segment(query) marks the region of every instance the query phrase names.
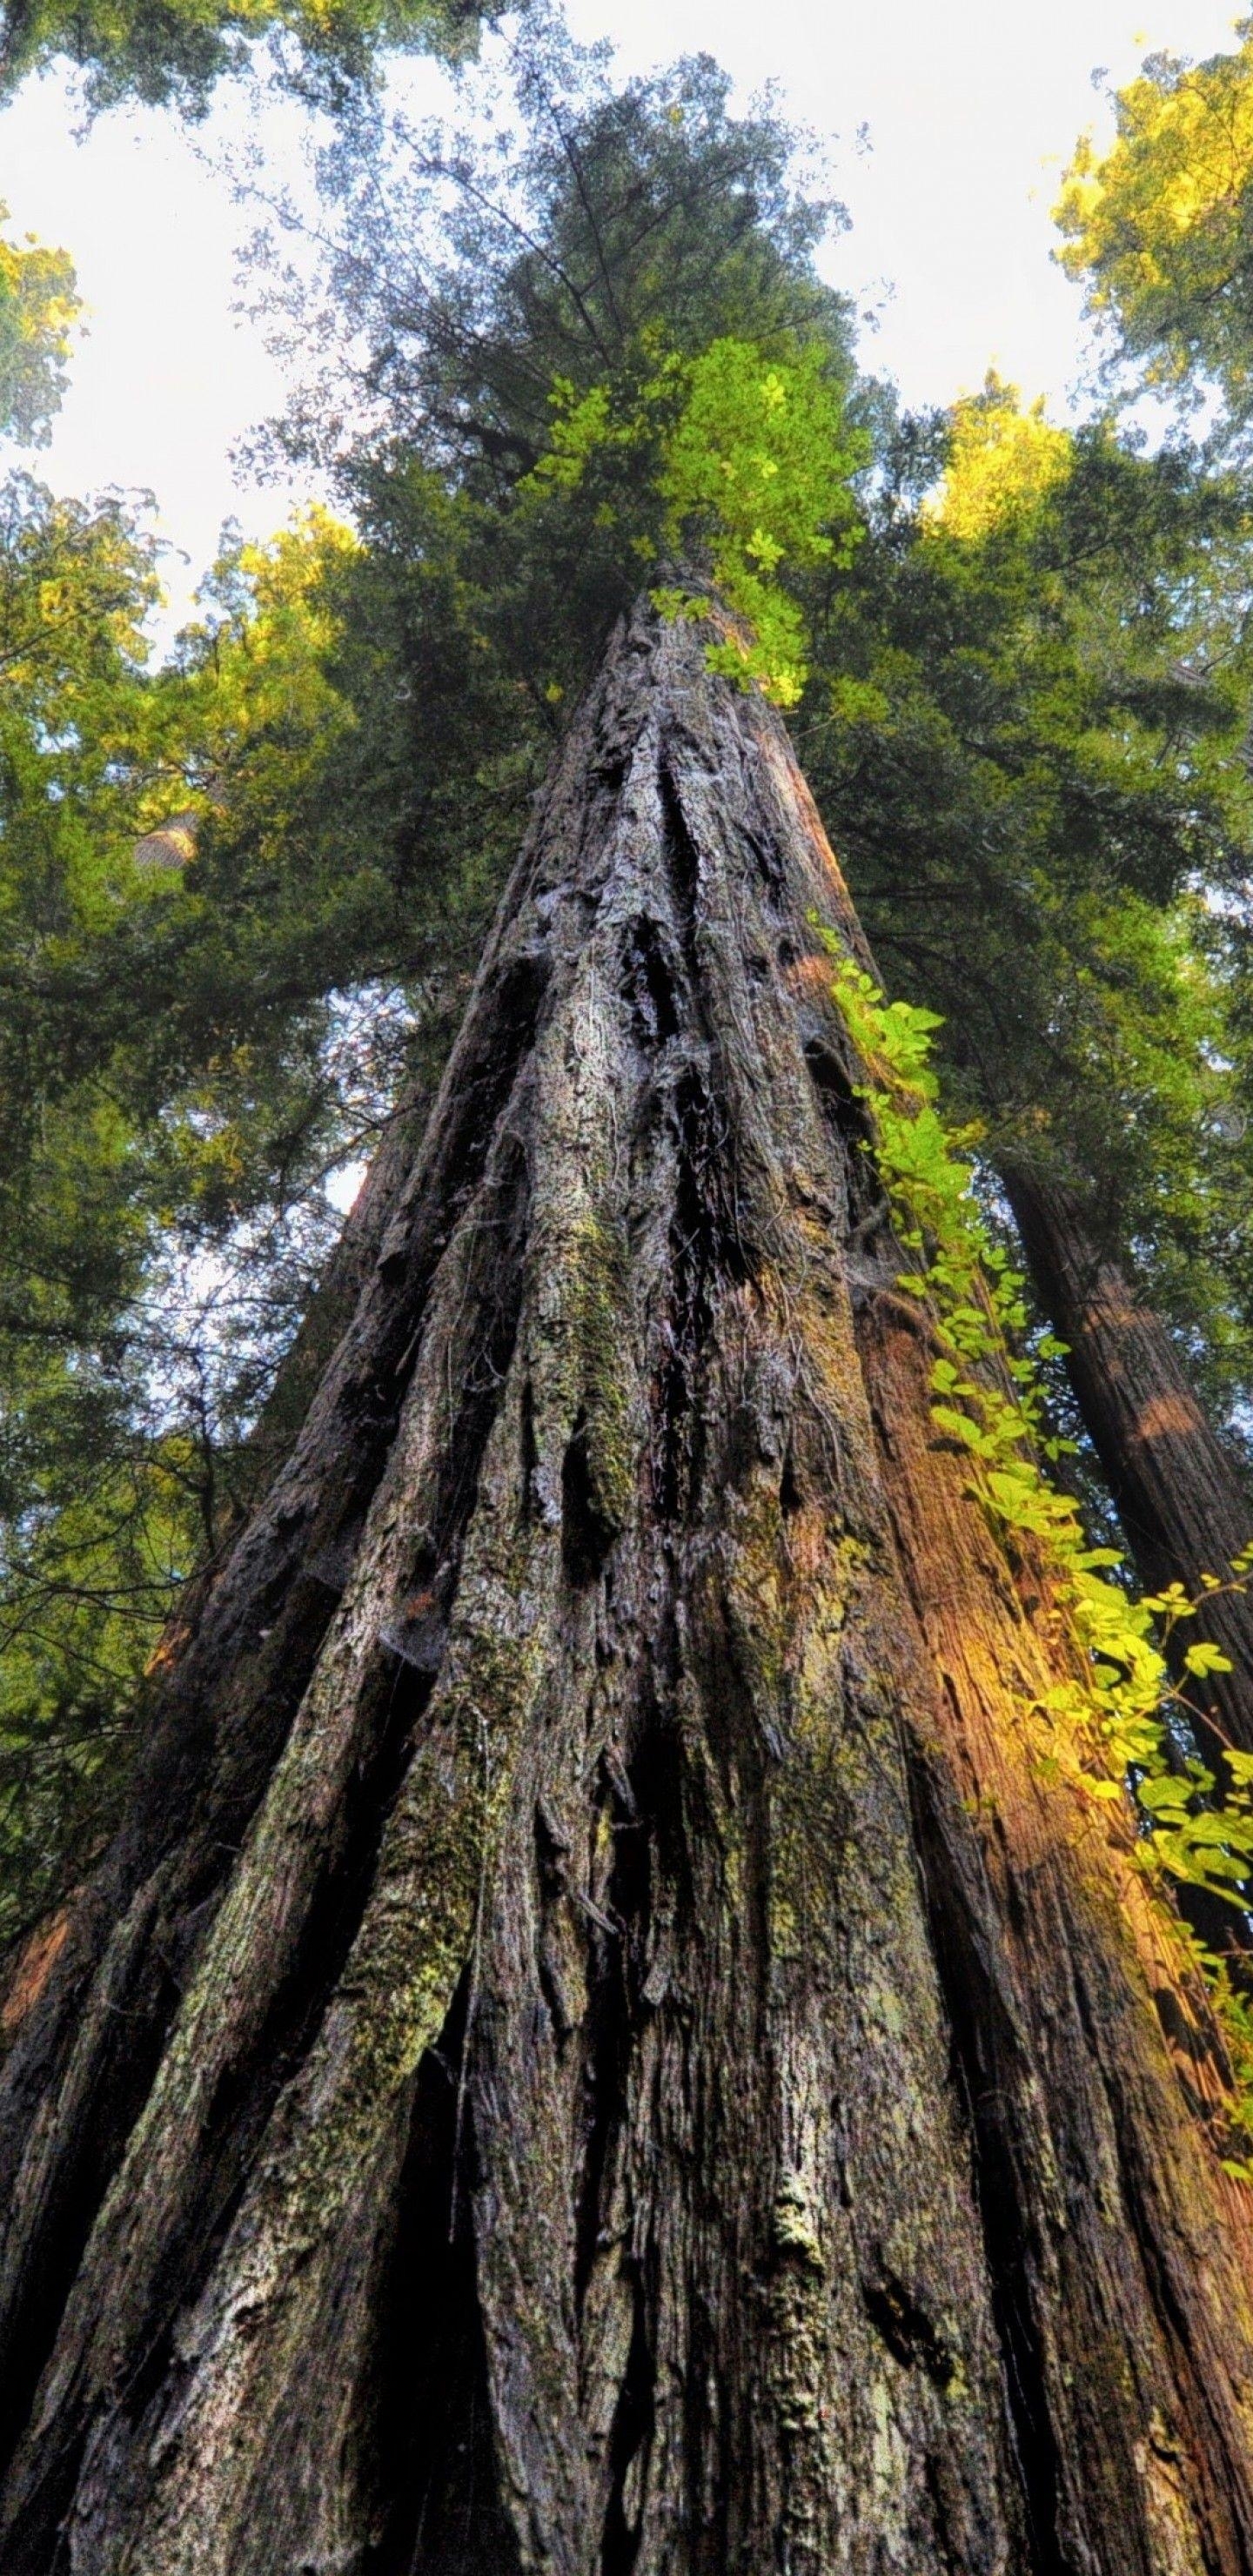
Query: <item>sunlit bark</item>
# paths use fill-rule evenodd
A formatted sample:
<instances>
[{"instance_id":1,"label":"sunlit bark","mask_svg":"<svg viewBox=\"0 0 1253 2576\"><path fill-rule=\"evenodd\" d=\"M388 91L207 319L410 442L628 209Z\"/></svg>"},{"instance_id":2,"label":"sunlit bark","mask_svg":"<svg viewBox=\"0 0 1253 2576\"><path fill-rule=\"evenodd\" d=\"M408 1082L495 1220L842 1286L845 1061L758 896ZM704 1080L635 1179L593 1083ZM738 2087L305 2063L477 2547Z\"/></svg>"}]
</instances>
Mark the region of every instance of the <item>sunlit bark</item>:
<instances>
[{"instance_id":1,"label":"sunlit bark","mask_svg":"<svg viewBox=\"0 0 1253 2576\"><path fill-rule=\"evenodd\" d=\"M1230 1659L1234 1670L1192 1690L1192 1699L1212 1710L1222 1734L1243 1750L1253 1751L1253 1597L1231 1584L1231 1564L1253 1537L1253 1507L1239 1475L1191 1388L1170 1335L1159 1317L1137 1296L1125 1271L1100 1241L1076 1194L1035 1175L1012 1173L1005 1183L1038 1294L1068 1352L1067 1366L1081 1415L1108 1482L1144 1588L1155 1591L1176 1580L1196 1599L1208 1574L1224 1585L1186 1633L1210 1638Z\"/></svg>"},{"instance_id":2,"label":"sunlit bark","mask_svg":"<svg viewBox=\"0 0 1253 2576\"><path fill-rule=\"evenodd\" d=\"M898 1293L818 924L857 941L846 895L776 717L705 673L699 634L640 615L615 638L538 809L426 1132L292 1455L175 1652L131 1816L24 2023L0 2105L10 2190L1 2282L8 2446L5 2576L292 2576L313 2570L933 2576L1237 2576L1253 2562L1253 2346L1243 2188L1220 2172L1226 2096L1222 2045L1136 1865L1129 1816L1045 1777L1030 1702L1070 1661L1039 1574L1006 1563L929 1417L927 1319Z\"/></svg>"}]
</instances>

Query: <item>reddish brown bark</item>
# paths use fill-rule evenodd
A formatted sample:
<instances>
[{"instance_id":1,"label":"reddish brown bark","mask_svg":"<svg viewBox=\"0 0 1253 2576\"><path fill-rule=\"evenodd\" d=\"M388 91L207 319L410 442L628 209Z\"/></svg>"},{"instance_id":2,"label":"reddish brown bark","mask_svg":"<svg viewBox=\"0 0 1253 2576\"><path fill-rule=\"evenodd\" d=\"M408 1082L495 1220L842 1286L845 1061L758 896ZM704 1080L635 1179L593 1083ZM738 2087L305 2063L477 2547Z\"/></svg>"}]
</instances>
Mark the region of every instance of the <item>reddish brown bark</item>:
<instances>
[{"instance_id":1,"label":"reddish brown bark","mask_svg":"<svg viewBox=\"0 0 1253 2576\"><path fill-rule=\"evenodd\" d=\"M1083 1422L1106 1476L1135 1565L1145 1588L1155 1592L1177 1580L1194 1599L1202 1594L1206 1574L1230 1584L1232 1563L1253 1537L1253 1507L1237 1469L1195 1396L1166 1326L1136 1294L1123 1267L1102 1244L1075 1191L1030 1173L1010 1172L1005 1185L1040 1301L1068 1351L1066 1366ZM1189 1695L1213 1712L1222 1732L1237 1747L1253 1752L1253 1595L1233 1588L1208 1603L1185 1633L1209 1638L1234 1666Z\"/></svg>"},{"instance_id":2,"label":"reddish brown bark","mask_svg":"<svg viewBox=\"0 0 1253 2576\"><path fill-rule=\"evenodd\" d=\"M1245 2193L1221 2171L1229 2091L1220 2037L1136 1861L1130 1815L1047 1779L1036 1699L1071 1656L1038 1575L1003 1558L929 1417L927 1322L899 1299L818 926L858 938L845 892L776 717L705 672L700 635L641 613L617 635L537 812L426 1134L296 1448L171 1666L129 1829L83 1906L9 2065L0 2110L11 2179L0 2278L7 2407L4 2576L452 2575L669 2576L1246 2576L1253 2563L1253 2343Z\"/></svg>"}]
</instances>

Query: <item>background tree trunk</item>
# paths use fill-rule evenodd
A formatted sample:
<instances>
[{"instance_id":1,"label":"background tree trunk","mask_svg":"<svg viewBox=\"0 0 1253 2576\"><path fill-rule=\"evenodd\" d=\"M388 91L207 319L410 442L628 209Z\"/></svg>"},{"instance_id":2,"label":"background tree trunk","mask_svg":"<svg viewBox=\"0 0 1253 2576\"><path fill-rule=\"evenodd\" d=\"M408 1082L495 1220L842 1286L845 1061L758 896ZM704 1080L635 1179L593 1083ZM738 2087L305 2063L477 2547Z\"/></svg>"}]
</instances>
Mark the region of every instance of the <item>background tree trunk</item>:
<instances>
[{"instance_id":1,"label":"background tree trunk","mask_svg":"<svg viewBox=\"0 0 1253 2576\"><path fill-rule=\"evenodd\" d=\"M1039 1299L1068 1351L1066 1366L1083 1422L1106 1476L1137 1571L1149 1591L1178 1580L1194 1598L1207 1574L1229 1581L1232 1562L1253 1537L1253 1506L1228 1452L1216 1435L1187 1380L1173 1342L1160 1318L1138 1300L1125 1271L1101 1244L1075 1192L1030 1173L1008 1172L1004 1183ZM1253 1595L1232 1591L1208 1602L1184 1637L1206 1636L1229 1657L1234 1670L1190 1687L1190 1697L1214 1715L1222 1734L1242 1750L1253 1751Z\"/></svg>"},{"instance_id":2,"label":"background tree trunk","mask_svg":"<svg viewBox=\"0 0 1253 2576\"><path fill-rule=\"evenodd\" d=\"M858 933L779 720L704 671L700 634L640 615L618 634L557 764L494 931L426 1136L292 1454L171 1657L128 1827L82 1907L6 2069L0 2132L10 2186L0 2285L9 2464L3 2492L5 2576L273 2576L553 2570L563 2576L890 2576L1238 2576L1253 2564L1253 2346L1245 2191L1221 2172L1229 2070L1166 1913L1136 1870L1129 1814L1043 1781L1031 1699L1071 1665L1038 1569L1005 1561L930 1420L926 1316L898 1296L818 922Z\"/></svg>"}]
</instances>

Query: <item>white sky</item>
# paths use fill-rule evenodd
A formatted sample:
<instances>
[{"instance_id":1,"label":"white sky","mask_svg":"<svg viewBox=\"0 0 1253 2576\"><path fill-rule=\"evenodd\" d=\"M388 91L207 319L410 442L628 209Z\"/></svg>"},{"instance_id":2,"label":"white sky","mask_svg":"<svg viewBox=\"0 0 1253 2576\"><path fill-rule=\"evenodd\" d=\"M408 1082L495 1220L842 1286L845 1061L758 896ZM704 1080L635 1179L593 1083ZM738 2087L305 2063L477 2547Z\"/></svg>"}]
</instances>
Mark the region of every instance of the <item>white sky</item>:
<instances>
[{"instance_id":1,"label":"white sky","mask_svg":"<svg viewBox=\"0 0 1253 2576\"><path fill-rule=\"evenodd\" d=\"M715 53L746 92L773 77L791 114L839 142L836 178L854 221L830 273L860 299L878 302L884 280L894 289L864 361L895 376L910 402L942 401L979 383L988 364L1061 410L1081 361L1079 298L1048 257L1055 238L1048 216L1060 169L1079 131L1107 117L1090 77L1098 65L1125 82L1147 45L1202 57L1231 42L1232 0L1138 0L1034 0L755 0L567 0L577 36L615 35L628 72L697 48ZM279 523L295 494L237 487L227 454L234 439L282 400L282 384L254 328L234 314L232 256L242 217L176 121L157 112L113 112L77 143L63 88L50 79L27 87L0 117L0 191L15 223L71 250L91 324L51 446L31 461L58 490L81 493L113 483L155 492L165 538L190 560L166 564L173 611L181 615L230 511L257 535ZM281 162L285 127L276 117L270 137ZM854 138L865 121L873 148L859 155Z\"/></svg>"}]
</instances>

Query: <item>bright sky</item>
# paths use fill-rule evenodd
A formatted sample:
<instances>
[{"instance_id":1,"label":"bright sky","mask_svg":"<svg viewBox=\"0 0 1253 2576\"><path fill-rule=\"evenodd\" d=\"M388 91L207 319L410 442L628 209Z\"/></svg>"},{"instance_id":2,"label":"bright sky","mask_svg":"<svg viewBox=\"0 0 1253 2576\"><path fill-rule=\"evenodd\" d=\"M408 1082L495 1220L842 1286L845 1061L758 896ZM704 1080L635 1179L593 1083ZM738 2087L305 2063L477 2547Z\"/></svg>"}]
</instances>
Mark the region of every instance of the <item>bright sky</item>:
<instances>
[{"instance_id":1,"label":"bright sky","mask_svg":"<svg viewBox=\"0 0 1253 2576\"><path fill-rule=\"evenodd\" d=\"M941 401L980 382L988 364L1062 410L1082 359L1078 294L1050 263L1052 202L1060 168L1081 128L1108 123L1090 76L1099 65L1124 82L1151 46L1201 57L1231 42L1232 0L1139 0L1070 0L880 0L589 0L567 0L577 36L614 35L627 71L698 48L715 53L746 93L774 78L790 114L838 142L835 174L854 221L830 272L863 302L884 305L878 334L864 343L865 362L895 376L910 402ZM265 534L299 495L237 486L228 456L233 440L282 401L282 383L254 328L234 313L233 250L242 218L198 146L164 114L112 113L77 143L61 85L29 85L0 117L0 189L15 223L71 250L91 322L52 446L33 462L58 490L81 493L110 484L152 489L171 548L166 576L177 615L213 553L221 520L232 511L250 533ZM268 140L280 165L291 130L276 116ZM871 149L856 148L864 122Z\"/></svg>"}]
</instances>

